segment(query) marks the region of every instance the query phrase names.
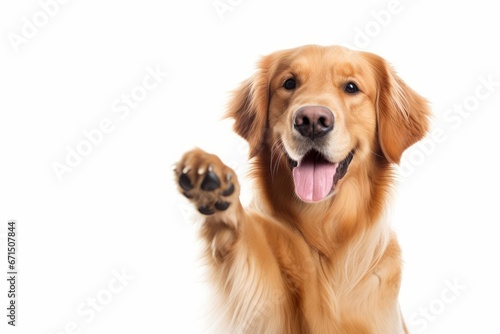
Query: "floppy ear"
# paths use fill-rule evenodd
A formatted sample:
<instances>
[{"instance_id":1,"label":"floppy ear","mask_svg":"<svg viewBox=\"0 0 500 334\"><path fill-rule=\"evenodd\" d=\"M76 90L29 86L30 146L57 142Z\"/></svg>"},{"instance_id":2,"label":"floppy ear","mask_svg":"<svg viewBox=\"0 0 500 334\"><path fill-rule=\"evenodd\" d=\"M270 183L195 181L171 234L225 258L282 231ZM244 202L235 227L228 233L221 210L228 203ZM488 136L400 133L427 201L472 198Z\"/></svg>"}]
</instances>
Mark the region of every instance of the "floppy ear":
<instances>
[{"instance_id":1,"label":"floppy ear","mask_svg":"<svg viewBox=\"0 0 500 334\"><path fill-rule=\"evenodd\" d=\"M412 89L401 79L397 75L390 65L386 61L380 57L372 54L368 54L368 58L375 70L378 82L378 88L376 105L377 113L378 138L382 151L389 162L398 164L404 151L425 136L429 127L429 119L430 113L427 101Z\"/></svg>"},{"instance_id":2,"label":"floppy ear","mask_svg":"<svg viewBox=\"0 0 500 334\"><path fill-rule=\"evenodd\" d=\"M239 88L235 90L229 104L228 111L225 116L229 118L233 118L235 121L233 128L235 132L248 141L250 148L249 157L255 156L261 148L266 136L267 122L269 102L269 85L272 74L274 71L275 64L273 55L263 57L259 64L259 69L252 77L244 81Z\"/></svg>"}]
</instances>

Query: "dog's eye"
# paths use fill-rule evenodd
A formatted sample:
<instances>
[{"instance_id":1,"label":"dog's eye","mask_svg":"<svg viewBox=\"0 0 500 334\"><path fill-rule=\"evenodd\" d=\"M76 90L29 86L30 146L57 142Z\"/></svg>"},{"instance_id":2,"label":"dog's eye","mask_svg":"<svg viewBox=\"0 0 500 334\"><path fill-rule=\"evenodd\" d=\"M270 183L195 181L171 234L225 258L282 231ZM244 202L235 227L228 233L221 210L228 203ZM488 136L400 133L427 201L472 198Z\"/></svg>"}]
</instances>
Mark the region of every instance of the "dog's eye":
<instances>
[{"instance_id":1,"label":"dog's eye","mask_svg":"<svg viewBox=\"0 0 500 334\"><path fill-rule=\"evenodd\" d=\"M287 90L292 90L296 88L296 83L295 79L291 78L289 78L283 83L283 87Z\"/></svg>"},{"instance_id":2,"label":"dog's eye","mask_svg":"<svg viewBox=\"0 0 500 334\"><path fill-rule=\"evenodd\" d=\"M344 91L350 94L354 94L358 92L359 90L356 84L352 82L348 82L345 86L344 89Z\"/></svg>"}]
</instances>

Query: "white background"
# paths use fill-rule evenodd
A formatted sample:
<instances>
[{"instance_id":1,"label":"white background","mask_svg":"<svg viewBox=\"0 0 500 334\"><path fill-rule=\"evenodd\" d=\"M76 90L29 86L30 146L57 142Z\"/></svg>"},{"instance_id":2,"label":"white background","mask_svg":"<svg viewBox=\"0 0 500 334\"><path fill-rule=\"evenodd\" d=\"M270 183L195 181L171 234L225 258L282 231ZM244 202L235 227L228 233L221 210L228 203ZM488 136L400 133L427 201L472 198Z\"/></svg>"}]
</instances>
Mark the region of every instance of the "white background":
<instances>
[{"instance_id":1,"label":"white background","mask_svg":"<svg viewBox=\"0 0 500 334\"><path fill-rule=\"evenodd\" d=\"M8 219L18 220L18 327L6 326L7 280L0 280L0 332L6 333L203 333L207 296L198 254L200 246L188 203L177 194L170 167L183 152L195 146L214 152L240 171L245 169L246 154L244 142L232 133L230 121L220 121L230 92L241 81L251 75L258 57L279 49L306 44L339 44L377 53L390 61L404 80L431 102L438 139L430 140L426 147L414 147L405 153L406 166L392 204L392 222L404 251L405 266L400 299L402 310L413 333L500 333L499 212L498 146L500 139L500 84L499 16L491 1L401 1L394 7L390 1L253 1L221 0L232 9L219 15L210 1L67 1L45 22L39 1L3 1L0 6L0 255L2 272L6 272L6 231ZM68 151L86 140L83 132L97 128L105 118L113 122L113 128L72 171L58 179L52 165L56 162L64 164ZM125 118L113 112L115 103L141 85L149 67L169 73ZM15 47L12 35L22 36L26 21L38 23L37 31ZM91 320L89 302L93 297L102 302ZM113 277L123 270L128 278L123 286ZM489 91L480 80L494 81ZM463 115L454 112L462 105Z\"/></svg>"}]
</instances>

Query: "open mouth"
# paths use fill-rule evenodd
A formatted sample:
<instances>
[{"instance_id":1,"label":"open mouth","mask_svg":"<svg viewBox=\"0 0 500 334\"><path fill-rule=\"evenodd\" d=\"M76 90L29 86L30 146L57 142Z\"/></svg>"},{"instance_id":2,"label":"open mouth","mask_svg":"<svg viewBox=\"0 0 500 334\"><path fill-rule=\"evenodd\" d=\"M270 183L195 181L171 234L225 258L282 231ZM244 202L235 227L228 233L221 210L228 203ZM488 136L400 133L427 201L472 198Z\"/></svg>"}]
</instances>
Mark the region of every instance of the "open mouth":
<instances>
[{"instance_id":1,"label":"open mouth","mask_svg":"<svg viewBox=\"0 0 500 334\"><path fill-rule=\"evenodd\" d=\"M295 192L300 199L306 202L317 202L322 200L334 191L335 187L339 180L343 178L347 172L350 163L354 155L354 151L351 151L343 161L333 163L329 161L320 153L314 150L310 150L299 162L290 159L290 165L292 169L295 188Z\"/></svg>"}]
</instances>

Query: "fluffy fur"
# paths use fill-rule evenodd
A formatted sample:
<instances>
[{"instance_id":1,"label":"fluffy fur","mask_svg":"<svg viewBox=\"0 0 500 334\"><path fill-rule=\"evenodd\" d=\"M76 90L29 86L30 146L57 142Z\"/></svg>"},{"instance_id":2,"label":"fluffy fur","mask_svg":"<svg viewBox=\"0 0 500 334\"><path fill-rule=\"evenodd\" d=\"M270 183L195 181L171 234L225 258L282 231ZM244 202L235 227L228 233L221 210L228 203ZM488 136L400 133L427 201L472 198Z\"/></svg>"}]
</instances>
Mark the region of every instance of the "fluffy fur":
<instances>
[{"instance_id":1,"label":"fluffy fur","mask_svg":"<svg viewBox=\"0 0 500 334\"><path fill-rule=\"evenodd\" d=\"M398 163L404 150L424 136L428 127L428 103L402 81L384 59L374 54L349 50L338 46L324 47L312 45L276 52L262 58L256 73L235 91L226 116L235 119L234 130L249 142L255 198L250 208L243 208L238 199L240 189L236 174L216 156L197 149L186 153L176 167L177 180L185 179L179 189L206 217L202 226L201 236L206 242L212 282L217 288L226 333L384 333L407 333L397 302L401 278L401 261L400 248L383 215L393 179L392 163ZM300 200L295 193L291 161L301 159L312 145L331 163L342 161L352 151L354 156L344 177L335 185L332 193L321 201L311 203ZM335 120L334 128L319 142L313 144L299 135L294 127L294 114L302 106L323 106L332 112ZM219 189L206 191L202 185L208 172L219 176ZM296 88L286 90L283 83L291 77L296 81ZM346 83L354 82L360 90L354 93L346 92ZM208 210L215 203L230 203L228 208ZM227 194L232 184L234 192Z\"/></svg>"}]
</instances>

